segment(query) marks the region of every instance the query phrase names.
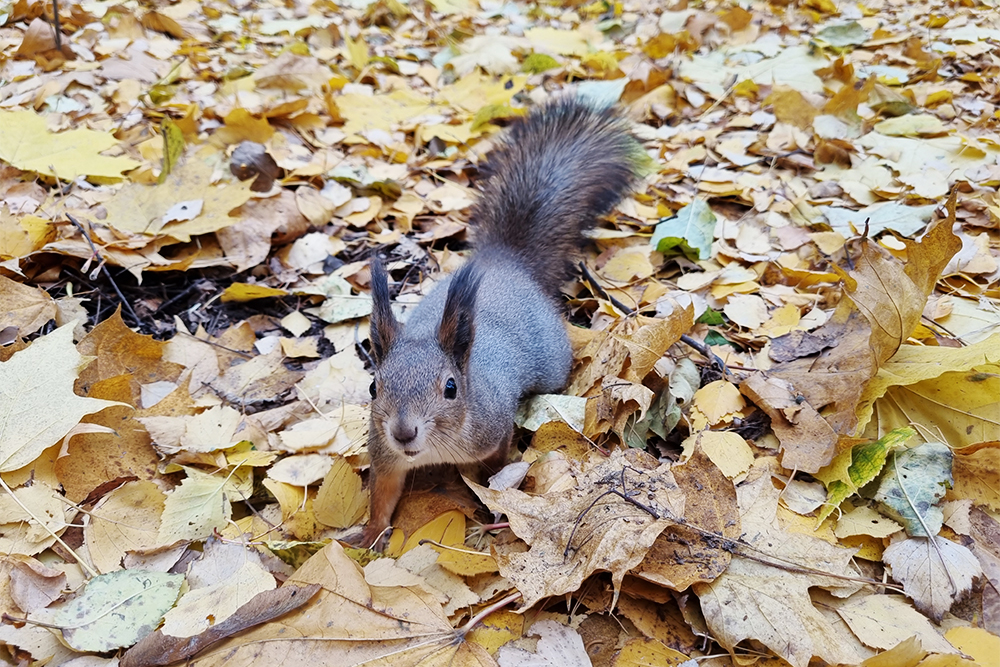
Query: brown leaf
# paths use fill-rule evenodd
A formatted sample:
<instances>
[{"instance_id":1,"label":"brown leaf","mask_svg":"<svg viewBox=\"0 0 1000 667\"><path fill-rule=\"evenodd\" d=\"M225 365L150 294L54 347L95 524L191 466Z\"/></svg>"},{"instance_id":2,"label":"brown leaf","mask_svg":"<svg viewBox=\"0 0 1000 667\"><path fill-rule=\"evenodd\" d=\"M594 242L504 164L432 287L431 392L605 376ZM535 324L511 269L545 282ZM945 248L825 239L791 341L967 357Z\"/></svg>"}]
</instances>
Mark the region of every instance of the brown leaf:
<instances>
[{"instance_id":1,"label":"brown leaf","mask_svg":"<svg viewBox=\"0 0 1000 667\"><path fill-rule=\"evenodd\" d=\"M737 491L744 535L727 571L710 584L695 584L693 590L699 598L703 614L714 637L729 651L745 639L756 639L796 667L805 667L815 655L832 664L854 664L868 656L855 651L861 645L855 640L848 642L840 631L829 624L810 598L810 588L821 587L848 594L861 587L849 580L855 575L850 565L855 550L834 546L816 537L784 530L777 520L779 492L772 483L774 459L759 459Z\"/></svg>"},{"instance_id":2,"label":"brown leaf","mask_svg":"<svg viewBox=\"0 0 1000 667\"><path fill-rule=\"evenodd\" d=\"M741 392L765 412L771 419L771 425L781 444L782 457L781 462L783 467L811 473L816 472L831 461L835 452L838 436L830 425L804 397L796 392L794 386L787 381L776 377L767 378L762 374L755 374L746 379L740 386Z\"/></svg>"},{"instance_id":3,"label":"brown leaf","mask_svg":"<svg viewBox=\"0 0 1000 667\"><path fill-rule=\"evenodd\" d=\"M30 613L43 609L60 598L67 582L66 574L61 570L48 567L36 559L28 556L14 554L5 558L12 566L10 573L10 597L24 613Z\"/></svg>"},{"instance_id":4,"label":"brown leaf","mask_svg":"<svg viewBox=\"0 0 1000 667\"><path fill-rule=\"evenodd\" d=\"M186 659L229 636L272 620L306 605L322 587L318 583L305 586L287 585L277 589L259 593L226 620L194 637L176 637L165 635L159 630L148 635L125 653L120 660L121 667L140 667L146 665L166 665Z\"/></svg>"},{"instance_id":5,"label":"brown leaf","mask_svg":"<svg viewBox=\"0 0 1000 667\"><path fill-rule=\"evenodd\" d=\"M822 336L836 336L839 340L838 346L822 351L818 357L803 358L780 365L770 371L768 375L788 381L797 395L801 394L811 406L822 413L824 418L837 433L844 434L852 432L857 421L855 410L860 399L864 385L877 371L874 356L869 346L871 330L867 321L848 300L844 299L826 324L815 331Z\"/></svg>"},{"instance_id":6,"label":"brown leaf","mask_svg":"<svg viewBox=\"0 0 1000 667\"><path fill-rule=\"evenodd\" d=\"M687 462L672 468L675 480L687 497L699 501L686 503L684 522L668 526L657 538L639 567L632 571L633 575L677 591L683 591L696 582L710 582L727 569L732 555L725 547L725 540L735 540L741 536L740 518L736 502L736 493L733 485L699 448Z\"/></svg>"},{"instance_id":7,"label":"brown leaf","mask_svg":"<svg viewBox=\"0 0 1000 667\"><path fill-rule=\"evenodd\" d=\"M321 585L320 593L308 606L286 616L279 622L271 622L227 640L190 664L199 667L238 664L270 664L309 665L313 667L338 667L369 662L390 665L454 665L458 667L495 664L482 648L456 641L456 634L437 600L418 587L370 586L356 563L348 557L339 543L333 542L307 561L285 585Z\"/></svg>"},{"instance_id":8,"label":"brown leaf","mask_svg":"<svg viewBox=\"0 0 1000 667\"><path fill-rule=\"evenodd\" d=\"M25 337L37 331L49 321L56 317L57 309L55 301L44 290L19 283L0 274L0 330L12 326L17 327L18 335Z\"/></svg>"},{"instance_id":9,"label":"brown leaf","mask_svg":"<svg viewBox=\"0 0 1000 667\"><path fill-rule=\"evenodd\" d=\"M232 225L217 231L216 235L227 257L236 266L236 271L241 272L259 264L265 260L271 248L271 239L273 234L280 232L286 242L294 240L307 231L309 223L299 211L295 194L284 189L277 197L251 201L241 207L238 211L239 220Z\"/></svg>"},{"instance_id":10,"label":"brown leaf","mask_svg":"<svg viewBox=\"0 0 1000 667\"><path fill-rule=\"evenodd\" d=\"M662 319L639 317L622 319L607 331L594 336L576 358L583 363L576 371L567 390L568 394L580 396L585 395L606 376L621 377L635 383L640 383L670 346L679 340L693 325L693 308L689 305L684 311L677 310L669 317Z\"/></svg>"},{"instance_id":11,"label":"brown leaf","mask_svg":"<svg viewBox=\"0 0 1000 667\"><path fill-rule=\"evenodd\" d=\"M523 595L523 605L530 606L543 597L558 595L577 590L587 576L596 571L610 570L617 591L625 574L640 563L659 534L667 527L684 515L685 495L674 480L669 464L661 464L644 452L632 449L625 451L619 450L578 475L576 488L533 497L514 489L497 491L476 485L470 486L491 509L506 513L513 532L531 546L527 552L518 552L516 546L503 547L503 552L494 544L496 558L501 574L509 579ZM618 495L616 491L631 497L651 512Z\"/></svg>"},{"instance_id":12,"label":"brown leaf","mask_svg":"<svg viewBox=\"0 0 1000 667\"><path fill-rule=\"evenodd\" d=\"M166 343L132 331L124 324L120 307L111 317L98 324L76 347L83 356L96 357L81 372L75 388L88 393L92 385L102 380L125 376L132 379L133 396L127 402L139 408L140 385L161 381L173 382L177 380L183 367L163 359Z\"/></svg>"},{"instance_id":13,"label":"brown leaf","mask_svg":"<svg viewBox=\"0 0 1000 667\"><path fill-rule=\"evenodd\" d=\"M955 198L954 192L949 202L949 216L931 224L920 242L906 240L906 263L900 261L869 239L862 245L862 253L845 284L847 293L872 326L871 347L875 356L875 363L879 366L888 359L911 334L919 321L928 296L941 276L941 272L948 262L961 247L961 240L953 233Z\"/></svg>"}]
</instances>

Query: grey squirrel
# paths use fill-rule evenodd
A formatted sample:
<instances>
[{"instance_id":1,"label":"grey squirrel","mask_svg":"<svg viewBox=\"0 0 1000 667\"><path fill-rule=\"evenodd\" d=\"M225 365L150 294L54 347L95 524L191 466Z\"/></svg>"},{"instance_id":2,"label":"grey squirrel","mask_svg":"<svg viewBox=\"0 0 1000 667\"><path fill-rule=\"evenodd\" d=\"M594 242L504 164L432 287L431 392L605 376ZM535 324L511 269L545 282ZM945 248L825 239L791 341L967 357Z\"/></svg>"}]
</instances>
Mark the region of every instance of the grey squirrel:
<instances>
[{"instance_id":1,"label":"grey squirrel","mask_svg":"<svg viewBox=\"0 0 1000 667\"><path fill-rule=\"evenodd\" d=\"M558 300L559 288L583 239L582 233L610 211L634 185L645 153L627 128L627 122L609 108L597 108L576 97L561 97L540 106L508 128L481 169L486 181L472 212L475 253L461 269L444 279L417 305L404 327L391 312L386 271L376 258L370 263L373 303L370 336L375 373L368 444L371 466L369 523L355 543L372 546L388 527L410 469L437 464L480 465L493 472L506 464L518 404L527 394L559 392L566 384L573 359Z\"/></svg>"}]
</instances>

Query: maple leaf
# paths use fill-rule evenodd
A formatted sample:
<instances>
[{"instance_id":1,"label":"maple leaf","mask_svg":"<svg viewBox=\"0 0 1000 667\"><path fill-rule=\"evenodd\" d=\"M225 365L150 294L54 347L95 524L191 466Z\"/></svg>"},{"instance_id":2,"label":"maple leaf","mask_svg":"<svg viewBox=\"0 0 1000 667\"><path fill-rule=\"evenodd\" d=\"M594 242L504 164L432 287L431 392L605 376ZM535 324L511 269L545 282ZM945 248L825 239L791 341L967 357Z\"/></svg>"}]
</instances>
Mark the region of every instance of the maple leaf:
<instances>
[{"instance_id":1,"label":"maple leaf","mask_svg":"<svg viewBox=\"0 0 1000 667\"><path fill-rule=\"evenodd\" d=\"M81 175L120 178L123 172L136 168L140 164L130 158L105 156L100 153L118 145L118 141L110 134L87 129L77 129L56 133L49 132L45 118L31 111L0 111L0 158L19 168L69 180Z\"/></svg>"},{"instance_id":2,"label":"maple leaf","mask_svg":"<svg viewBox=\"0 0 1000 667\"><path fill-rule=\"evenodd\" d=\"M15 470L34 461L44 449L59 441L85 416L112 406L129 406L119 402L79 396L72 391L78 373L88 362L71 343L75 322L63 326L48 335L38 339L26 349L16 353L7 362L0 362L0 473Z\"/></svg>"},{"instance_id":3,"label":"maple leaf","mask_svg":"<svg viewBox=\"0 0 1000 667\"><path fill-rule=\"evenodd\" d=\"M685 495L674 480L668 464L657 465L654 459L637 450L618 451L577 476L576 488L534 497L514 489L499 491L472 484L473 490L490 508L507 514L513 532L531 546L527 552L515 547L501 549L494 545L501 574L511 580L522 594L525 605L530 606L543 597L559 595L576 590L587 576L597 570L610 570L617 591L626 572L639 564L662 531L684 515ZM613 491L626 495L642 490L640 503L653 511L646 511Z\"/></svg>"}]
</instances>

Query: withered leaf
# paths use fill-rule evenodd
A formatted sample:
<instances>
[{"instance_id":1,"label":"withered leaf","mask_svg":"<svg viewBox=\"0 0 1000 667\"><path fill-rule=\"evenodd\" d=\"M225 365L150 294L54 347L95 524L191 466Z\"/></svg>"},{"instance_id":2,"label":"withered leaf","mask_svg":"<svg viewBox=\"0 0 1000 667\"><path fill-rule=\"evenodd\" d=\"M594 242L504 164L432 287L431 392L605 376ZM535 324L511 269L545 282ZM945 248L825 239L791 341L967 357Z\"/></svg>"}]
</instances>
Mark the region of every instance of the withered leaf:
<instances>
[{"instance_id":1,"label":"withered leaf","mask_svg":"<svg viewBox=\"0 0 1000 667\"><path fill-rule=\"evenodd\" d=\"M617 591L625 574L640 563L657 537L665 528L684 516L685 494L674 479L669 464L660 464L651 456L638 450L618 451L578 474L576 488L534 497L514 489L497 491L476 485L471 486L483 502L492 509L506 513L513 532L531 547L520 553L516 547L497 549L495 554L501 574L509 579L523 595L523 605L530 606L543 597L559 595L577 590L585 578L597 571L610 571Z\"/></svg>"}]
</instances>

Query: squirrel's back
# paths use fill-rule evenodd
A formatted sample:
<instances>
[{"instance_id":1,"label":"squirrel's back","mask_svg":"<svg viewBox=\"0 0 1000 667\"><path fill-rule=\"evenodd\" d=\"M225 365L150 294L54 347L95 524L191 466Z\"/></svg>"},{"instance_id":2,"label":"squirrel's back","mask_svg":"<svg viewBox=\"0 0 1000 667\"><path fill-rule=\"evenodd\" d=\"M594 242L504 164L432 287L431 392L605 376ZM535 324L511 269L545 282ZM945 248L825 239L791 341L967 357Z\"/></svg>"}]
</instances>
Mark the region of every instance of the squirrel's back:
<instances>
[{"instance_id":1,"label":"squirrel's back","mask_svg":"<svg viewBox=\"0 0 1000 667\"><path fill-rule=\"evenodd\" d=\"M485 177L482 193L473 208L471 220L476 229L475 244L479 253L495 251L517 257L521 265L529 269L546 294L554 295L565 277L568 263L580 246L583 232L594 225L598 217L608 214L636 182L640 163L644 158L642 147L628 131L627 123L610 108L597 108L576 97L562 97L541 105L510 126L491 152L480 171Z\"/></svg>"}]
</instances>

